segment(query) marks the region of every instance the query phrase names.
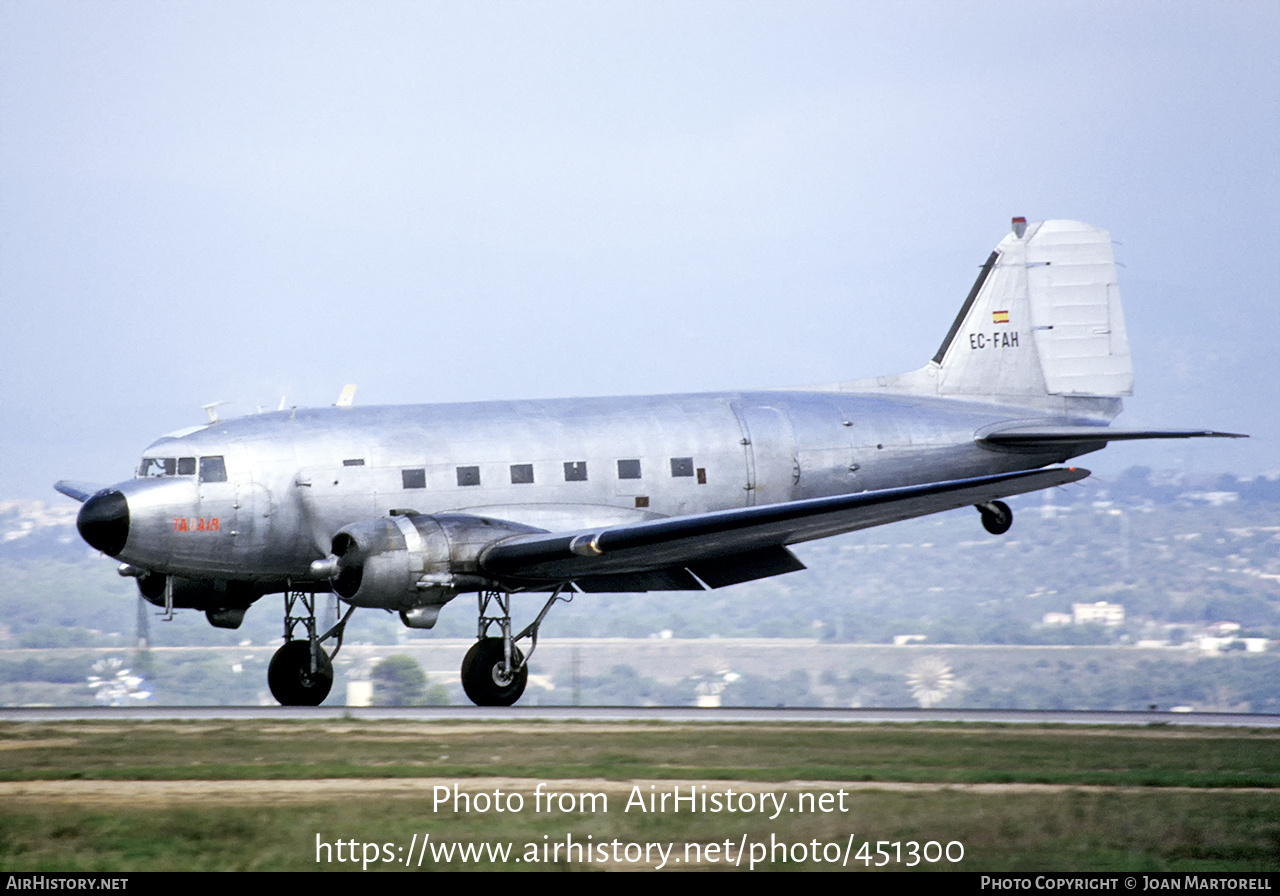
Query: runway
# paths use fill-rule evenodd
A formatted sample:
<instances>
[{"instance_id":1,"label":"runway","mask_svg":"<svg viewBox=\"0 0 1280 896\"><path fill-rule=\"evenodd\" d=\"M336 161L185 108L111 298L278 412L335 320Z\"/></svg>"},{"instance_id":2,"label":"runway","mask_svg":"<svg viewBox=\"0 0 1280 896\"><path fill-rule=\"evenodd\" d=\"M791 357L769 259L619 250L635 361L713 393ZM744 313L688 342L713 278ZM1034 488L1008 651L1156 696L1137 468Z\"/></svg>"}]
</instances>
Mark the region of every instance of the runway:
<instances>
[{"instance_id":1,"label":"runway","mask_svg":"<svg viewBox=\"0 0 1280 896\"><path fill-rule=\"evenodd\" d=\"M1251 728L1280 728L1280 714L1145 711L1141 712L889 708L877 709L724 708L600 706L590 707L548 707L522 706L495 708L468 706L422 707L147 706L141 707L40 707L0 708L0 722L276 720L326 720L491 721L495 722L552 721L674 722L696 724L763 723L795 724L948 723L1019 725L1160 726Z\"/></svg>"}]
</instances>

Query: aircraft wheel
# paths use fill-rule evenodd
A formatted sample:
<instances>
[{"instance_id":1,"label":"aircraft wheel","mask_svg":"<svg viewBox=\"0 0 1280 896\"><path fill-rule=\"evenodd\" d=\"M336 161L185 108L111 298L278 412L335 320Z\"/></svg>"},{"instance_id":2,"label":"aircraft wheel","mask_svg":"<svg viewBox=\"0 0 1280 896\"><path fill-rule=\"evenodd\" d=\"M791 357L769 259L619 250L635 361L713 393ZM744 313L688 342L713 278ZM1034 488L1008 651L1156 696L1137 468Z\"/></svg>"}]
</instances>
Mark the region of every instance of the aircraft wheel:
<instances>
[{"instance_id":1,"label":"aircraft wheel","mask_svg":"<svg viewBox=\"0 0 1280 896\"><path fill-rule=\"evenodd\" d=\"M283 645L273 656L268 669L268 684L273 695L282 706L318 706L329 694L333 681L333 670L329 657L322 649L319 653L317 671L313 676L311 669L310 641L305 640L292 640Z\"/></svg>"},{"instance_id":2,"label":"aircraft wheel","mask_svg":"<svg viewBox=\"0 0 1280 896\"><path fill-rule=\"evenodd\" d=\"M1013 513L1006 503L997 500L979 507L983 526L990 534L1001 535L1007 532L1011 528L1013 520Z\"/></svg>"},{"instance_id":3,"label":"aircraft wheel","mask_svg":"<svg viewBox=\"0 0 1280 896\"><path fill-rule=\"evenodd\" d=\"M513 661L519 668L513 675L503 670L504 660L503 640L499 638L486 638L478 641L467 653L461 666L461 677L464 691L474 704L481 706L508 706L514 704L524 692L527 682L528 673L527 666L522 665L523 657L518 649L513 648Z\"/></svg>"}]
</instances>

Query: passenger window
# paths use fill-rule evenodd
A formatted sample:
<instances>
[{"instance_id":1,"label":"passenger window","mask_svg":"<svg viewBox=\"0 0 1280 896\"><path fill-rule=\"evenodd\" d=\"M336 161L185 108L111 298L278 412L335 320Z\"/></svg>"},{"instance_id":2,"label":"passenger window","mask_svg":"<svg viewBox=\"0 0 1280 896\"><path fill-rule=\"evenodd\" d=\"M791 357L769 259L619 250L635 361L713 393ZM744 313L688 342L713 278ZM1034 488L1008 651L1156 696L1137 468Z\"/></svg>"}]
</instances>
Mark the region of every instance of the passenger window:
<instances>
[{"instance_id":1,"label":"passenger window","mask_svg":"<svg viewBox=\"0 0 1280 896\"><path fill-rule=\"evenodd\" d=\"M357 458L353 459L344 459L342 463L344 467L357 467L365 465L365 460L362 458Z\"/></svg>"},{"instance_id":2,"label":"passenger window","mask_svg":"<svg viewBox=\"0 0 1280 896\"><path fill-rule=\"evenodd\" d=\"M199 464L199 481L203 483L220 482L228 481L222 456L200 457Z\"/></svg>"},{"instance_id":3,"label":"passenger window","mask_svg":"<svg viewBox=\"0 0 1280 896\"><path fill-rule=\"evenodd\" d=\"M577 462L564 462L564 471L565 481L587 481L587 466L585 461Z\"/></svg>"},{"instance_id":4,"label":"passenger window","mask_svg":"<svg viewBox=\"0 0 1280 896\"><path fill-rule=\"evenodd\" d=\"M641 467L640 460L636 459L617 460L618 474L618 479L641 479Z\"/></svg>"},{"instance_id":5,"label":"passenger window","mask_svg":"<svg viewBox=\"0 0 1280 896\"><path fill-rule=\"evenodd\" d=\"M418 489L425 488L425 468L412 468L410 469L402 469L402 487L405 489Z\"/></svg>"},{"instance_id":6,"label":"passenger window","mask_svg":"<svg viewBox=\"0 0 1280 896\"><path fill-rule=\"evenodd\" d=\"M689 457L683 457L679 458L671 458L671 473L672 477L690 477L694 476L693 458Z\"/></svg>"},{"instance_id":7,"label":"passenger window","mask_svg":"<svg viewBox=\"0 0 1280 896\"><path fill-rule=\"evenodd\" d=\"M178 458L178 475L187 476L195 475L196 471L196 458L192 457Z\"/></svg>"},{"instance_id":8,"label":"passenger window","mask_svg":"<svg viewBox=\"0 0 1280 896\"><path fill-rule=\"evenodd\" d=\"M511 484L529 484L534 482L533 464L512 464L510 468Z\"/></svg>"},{"instance_id":9,"label":"passenger window","mask_svg":"<svg viewBox=\"0 0 1280 896\"><path fill-rule=\"evenodd\" d=\"M478 466L461 466L456 468L457 480L458 486L476 486L480 485L480 472Z\"/></svg>"}]
</instances>

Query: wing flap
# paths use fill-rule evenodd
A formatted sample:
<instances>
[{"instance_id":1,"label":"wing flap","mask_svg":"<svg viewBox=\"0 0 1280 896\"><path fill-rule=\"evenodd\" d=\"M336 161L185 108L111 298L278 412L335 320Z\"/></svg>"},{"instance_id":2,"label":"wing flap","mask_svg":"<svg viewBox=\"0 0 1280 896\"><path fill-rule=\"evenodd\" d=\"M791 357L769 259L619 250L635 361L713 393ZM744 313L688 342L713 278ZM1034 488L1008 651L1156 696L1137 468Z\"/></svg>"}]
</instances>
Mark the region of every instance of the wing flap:
<instances>
[{"instance_id":1,"label":"wing flap","mask_svg":"<svg viewBox=\"0 0 1280 896\"><path fill-rule=\"evenodd\" d=\"M700 591L705 590L702 584L685 569L681 567L673 567L664 569L620 574L609 574L579 577L572 582L577 588L585 593L614 593L664 591Z\"/></svg>"},{"instance_id":2,"label":"wing flap","mask_svg":"<svg viewBox=\"0 0 1280 896\"><path fill-rule=\"evenodd\" d=\"M1084 479L1090 471L1080 468L1055 468L967 479L656 520L570 533L539 533L515 536L491 545L478 558L481 570L498 578L515 581L576 580L586 577L686 567L713 587L794 570L799 562L785 549L787 545L989 501Z\"/></svg>"},{"instance_id":3,"label":"wing flap","mask_svg":"<svg viewBox=\"0 0 1280 896\"><path fill-rule=\"evenodd\" d=\"M805 565L785 547L777 546L739 554L697 561L687 566L691 572L713 589L806 569Z\"/></svg>"},{"instance_id":4,"label":"wing flap","mask_svg":"<svg viewBox=\"0 0 1280 896\"><path fill-rule=\"evenodd\" d=\"M805 569L804 564L787 549L781 546L697 561L686 565L640 572L583 576L573 580L573 584L584 593L616 593L662 591L699 591L718 588Z\"/></svg>"}]
</instances>

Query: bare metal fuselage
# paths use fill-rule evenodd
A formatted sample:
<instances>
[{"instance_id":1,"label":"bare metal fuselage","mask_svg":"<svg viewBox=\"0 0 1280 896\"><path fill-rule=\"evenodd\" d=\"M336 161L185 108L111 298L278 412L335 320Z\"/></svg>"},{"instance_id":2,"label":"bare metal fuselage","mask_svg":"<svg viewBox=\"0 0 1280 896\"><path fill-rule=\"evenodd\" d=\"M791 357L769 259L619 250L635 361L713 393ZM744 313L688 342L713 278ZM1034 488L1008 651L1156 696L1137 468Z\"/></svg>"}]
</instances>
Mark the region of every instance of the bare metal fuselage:
<instances>
[{"instance_id":1,"label":"bare metal fuselage","mask_svg":"<svg viewBox=\"0 0 1280 896\"><path fill-rule=\"evenodd\" d=\"M192 578L250 580L269 592L309 580L310 564L329 553L331 536L345 525L407 509L423 514L454 512L488 516L551 531L570 530L1037 468L1072 456L1061 447L1032 453L994 450L974 438L985 426L1043 415L1004 406L917 397L813 392L758 392L386 407L301 409L230 420L155 442L145 453L148 457L223 457L227 481L202 483L195 475L135 479L114 487L126 496L130 513L129 536L117 558L150 571Z\"/></svg>"}]
</instances>

